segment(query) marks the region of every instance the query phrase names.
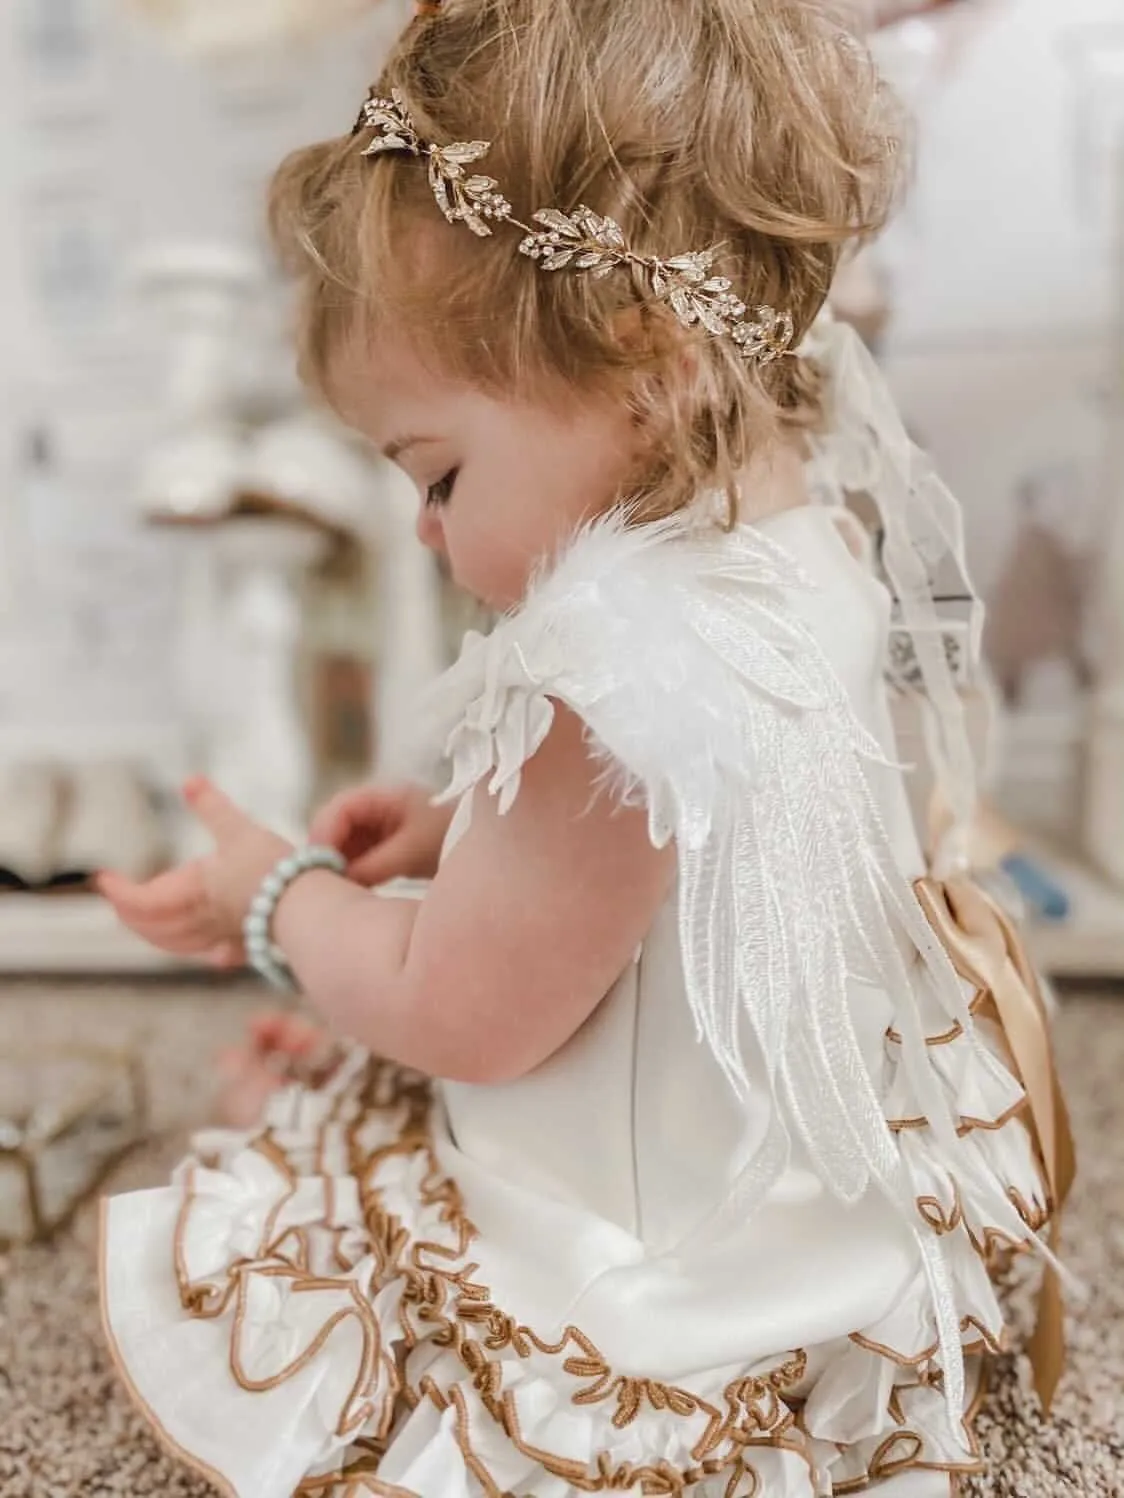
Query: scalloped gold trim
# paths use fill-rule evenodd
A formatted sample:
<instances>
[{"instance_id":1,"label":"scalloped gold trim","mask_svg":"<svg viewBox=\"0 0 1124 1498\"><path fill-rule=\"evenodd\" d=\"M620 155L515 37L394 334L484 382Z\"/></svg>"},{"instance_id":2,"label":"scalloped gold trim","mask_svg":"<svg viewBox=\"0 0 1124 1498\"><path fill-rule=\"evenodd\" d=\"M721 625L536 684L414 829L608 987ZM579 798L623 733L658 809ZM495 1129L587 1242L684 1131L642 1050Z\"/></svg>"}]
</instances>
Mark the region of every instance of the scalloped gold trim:
<instances>
[{"instance_id":1,"label":"scalloped gold trim","mask_svg":"<svg viewBox=\"0 0 1124 1498\"><path fill-rule=\"evenodd\" d=\"M428 1498L380 1481L376 1469L400 1415L427 1400L444 1412L455 1408L457 1445L488 1498L504 1495L472 1448L468 1413L460 1384L442 1390L428 1377L408 1383L409 1351L432 1338L451 1353L471 1380L483 1409L520 1453L581 1493L631 1491L680 1498L702 1480L728 1475L728 1498L753 1498L761 1483L751 1461L754 1447L789 1451L813 1469L801 1423L802 1399L793 1395L807 1375L807 1355L801 1350L766 1375L732 1381L719 1404L660 1381L616 1374L592 1341L576 1327L568 1327L558 1341L547 1341L498 1307L467 1256L478 1232L467 1217L458 1186L442 1173L430 1137L431 1095L425 1080L373 1060L360 1084L357 1118L347 1126L346 1138L374 1268L366 1285L312 1275L310 1243L305 1229L278 1230L279 1220L302 1178L269 1130L250 1143L278 1172L284 1188L268 1213L255 1259L232 1264L224 1280L193 1284L187 1277L183 1241L197 1186L194 1170L187 1171L174 1245L174 1262L184 1310L190 1315L210 1320L233 1308L230 1374L243 1389L263 1392L292 1378L318 1354L344 1319L357 1318L364 1336L360 1367L335 1429L341 1440L356 1434L379 1413L378 1433L351 1469L304 1482L298 1498ZM586 1464L531 1446L521 1431L517 1400L503 1385L504 1363L495 1355L509 1349L522 1359L537 1353L553 1360L575 1406L615 1403L612 1425L623 1430L648 1409L706 1421L687 1466L616 1464L606 1450ZM248 1282L261 1273L288 1280L294 1294L351 1288L352 1304L336 1311L309 1346L281 1372L265 1380L249 1380L239 1358ZM377 1176L389 1159L421 1157L426 1167L416 1200L450 1229L453 1246L418 1239L386 1208ZM955 1472L978 1471L978 1462L940 1468L923 1462L924 1439L906 1427L900 1386L894 1386L887 1410L899 1427L879 1447L862 1482L838 1485L838 1492L854 1492L910 1466ZM856 1333L850 1339L859 1347L916 1372L919 1383L939 1382L935 1346L909 1359ZM396 1280L403 1285L394 1347L387 1346L370 1303L382 1288ZM358 1143L361 1132L380 1111L396 1115L397 1138L367 1153ZM338 1119L339 1101L320 1131L313 1154L325 1187L325 1228L334 1218L332 1191L323 1173L325 1130ZM974 1318L964 1317L960 1328L980 1335L964 1349L970 1355L999 1349L1002 1341ZM954 1232L964 1221L958 1192L950 1219L939 1207L943 1231ZM335 1252L344 1272L350 1269L337 1241ZM977 1453L966 1415L965 1439Z\"/></svg>"},{"instance_id":2,"label":"scalloped gold trim","mask_svg":"<svg viewBox=\"0 0 1124 1498\"><path fill-rule=\"evenodd\" d=\"M965 1036L965 1031L961 1022L955 1020L949 1029L934 1036L925 1036L925 1043L928 1047L933 1048L951 1044ZM991 996L988 989L976 986L974 995L969 1002L969 1013L974 1019L986 1005ZM885 1032L885 1039L899 1046L904 1043L902 1034L890 1025Z\"/></svg>"},{"instance_id":3,"label":"scalloped gold trim","mask_svg":"<svg viewBox=\"0 0 1124 1498\"><path fill-rule=\"evenodd\" d=\"M179 1445L167 1430L135 1384L115 1336L108 1306L108 1277L105 1270L107 1258L107 1230L109 1201L103 1197L99 1203L98 1246L100 1317L108 1352L123 1387L133 1405L145 1417L157 1441L170 1456L211 1484L225 1498L239 1498L232 1485L217 1471Z\"/></svg>"},{"instance_id":4,"label":"scalloped gold trim","mask_svg":"<svg viewBox=\"0 0 1124 1498\"><path fill-rule=\"evenodd\" d=\"M961 1114L957 1131L958 1138L965 1138L976 1132L997 1132L1025 1113L1029 1107L1025 1094L1020 1099L995 1120L988 1120ZM897 1133L930 1128L928 1117L920 1116L901 1119L888 1119L887 1123L892 1132Z\"/></svg>"},{"instance_id":5,"label":"scalloped gold trim","mask_svg":"<svg viewBox=\"0 0 1124 1498\"><path fill-rule=\"evenodd\" d=\"M837 1483L833 1487L835 1498L863 1492L873 1484L906 1470L941 1472L950 1476L955 1494L957 1478L985 1471L986 1467L979 1439L974 1427L986 1396L989 1382L987 1364L981 1361L976 1390L961 1422L973 1460L960 1464L927 1462L916 1459L903 1465L895 1464L890 1469L885 1466L885 1454L895 1440L905 1434L923 1442L916 1432L904 1430L894 1433L878 1448L865 1476ZM882 1459L881 1469L875 1472L875 1462L881 1453Z\"/></svg>"},{"instance_id":6,"label":"scalloped gold trim","mask_svg":"<svg viewBox=\"0 0 1124 1498\"><path fill-rule=\"evenodd\" d=\"M939 1238L955 1232L964 1222L963 1202L958 1184L953 1181L953 1200L951 1210L946 1212L944 1205L939 1198L929 1195L918 1197L916 1201L918 1211L923 1220Z\"/></svg>"}]
</instances>

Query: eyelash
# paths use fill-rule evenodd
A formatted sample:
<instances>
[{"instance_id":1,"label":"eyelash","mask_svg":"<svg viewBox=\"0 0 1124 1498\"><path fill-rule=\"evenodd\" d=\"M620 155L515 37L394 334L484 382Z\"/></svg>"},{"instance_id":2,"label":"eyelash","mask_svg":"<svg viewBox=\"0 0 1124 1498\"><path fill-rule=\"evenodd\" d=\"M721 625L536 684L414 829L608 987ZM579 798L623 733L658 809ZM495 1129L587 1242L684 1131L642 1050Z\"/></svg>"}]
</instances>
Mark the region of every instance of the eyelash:
<instances>
[{"instance_id":1,"label":"eyelash","mask_svg":"<svg viewBox=\"0 0 1124 1498\"><path fill-rule=\"evenodd\" d=\"M459 469L452 469L441 479L435 484L428 487L426 497L426 506L433 508L439 508L449 504L459 473Z\"/></svg>"}]
</instances>

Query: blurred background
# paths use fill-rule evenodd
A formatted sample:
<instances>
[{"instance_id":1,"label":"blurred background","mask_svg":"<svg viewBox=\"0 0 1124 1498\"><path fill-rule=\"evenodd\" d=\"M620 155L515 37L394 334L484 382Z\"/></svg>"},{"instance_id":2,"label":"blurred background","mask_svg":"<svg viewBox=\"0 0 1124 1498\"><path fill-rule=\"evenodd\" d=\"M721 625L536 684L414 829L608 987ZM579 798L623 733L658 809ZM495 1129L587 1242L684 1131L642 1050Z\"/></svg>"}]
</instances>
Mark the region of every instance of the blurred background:
<instances>
[{"instance_id":1,"label":"blurred background","mask_svg":"<svg viewBox=\"0 0 1124 1498\"><path fill-rule=\"evenodd\" d=\"M297 836L311 805L340 784L413 771L409 703L451 655L471 613L414 543L412 490L301 396L288 335L289 296L268 255L262 221L266 180L287 149L349 128L386 46L414 9L410 0L5 0L0 7L0 1394L24 1400L0 1421L1 1498L111 1493L124 1427L106 1418L105 1373L95 1361L89 1242L56 1236L55 1257L19 1259L5 1287L4 1244L52 1234L131 1144L146 1143L131 1179L155 1181L206 1111L212 1049L237 1035L260 995L248 983L204 986L120 932L87 880L106 865L143 877L196 847L176 795L185 774L204 769L265 822ZM988 681L971 706L987 781L976 846L980 864L1029 918L1033 952L1046 972L1109 993L1124 976L1124 8L1113 0L851 0L917 119L916 184L892 229L842 273L833 301L881 357L911 427L964 503L971 568L989 603ZM1101 1002L1077 1013L1068 1043L1094 1098L1107 1098L1124 1060L1124 1034ZM157 1491L189 1493L139 1443ZM1106 1105L1088 1114L1100 1142L1124 1136ZM1118 1459L1101 1488L1083 1478L1065 1491L1120 1492ZM1088 1356L1085 1389L1093 1402L1104 1359ZM1087 1279L1108 1286L1109 1266L1086 1257Z\"/></svg>"},{"instance_id":2,"label":"blurred background","mask_svg":"<svg viewBox=\"0 0 1124 1498\"><path fill-rule=\"evenodd\" d=\"M0 844L0 967L12 971L150 968L157 960L118 934L82 881L104 864L143 874L192 847L174 792L185 772L205 768L266 821L295 833L311 802L341 781L409 766L408 700L454 647L465 613L410 542L412 499L400 482L301 400L286 335L288 300L264 245L263 196L269 173L289 147L346 128L385 47L412 10L408 0L9 0L0 11ZM912 427L965 503L971 564L990 605L989 797L1000 820L980 828L983 857L1005 866L1038 922L1041 957L1054 972L1124 973L1124 234L1124 21L1117 0L853 0L918 121L917 183L892 231L842 275L835 301L880 353Z\"/></svg>"}]
</instances>

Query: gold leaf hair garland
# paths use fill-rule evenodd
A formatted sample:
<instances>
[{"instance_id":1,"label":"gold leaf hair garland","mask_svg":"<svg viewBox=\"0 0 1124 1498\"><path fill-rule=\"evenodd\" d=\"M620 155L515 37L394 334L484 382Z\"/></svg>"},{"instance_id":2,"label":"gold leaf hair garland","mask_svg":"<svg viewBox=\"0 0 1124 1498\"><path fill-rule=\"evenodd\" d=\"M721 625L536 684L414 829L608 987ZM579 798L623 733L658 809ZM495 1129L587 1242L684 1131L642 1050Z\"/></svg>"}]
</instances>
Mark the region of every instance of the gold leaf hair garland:
<instances>
[{"instance_id":1,"label":"gold leaf hair garland","mask_svg":"<svg viewBox=\"0 0 1124 1498\"><path fill-rule=\"evenodd\" d=\"M795 329L791 315L763 305L752 310L736 295L728 278L711 274L717 252L713 249L677 255L668 259L640 255L631 249L619 224L581 204L569 214L552 207L535 212L531 226L518 219L495 178L469 170L486 156L492 144L481 140L437 146L419 135L403 96L395 89L389 99L371 91L352 133L375 132L362 154L367 157L399 151L427 161L430 185L440 210L450 224L463 223L479 237L491 237L494 223L508 223L524 232L519 250L548 273L567 269L603 278L624 265L639 271L657 300L670 306L678 321L687 329L702 328L714 336L731 338L746 361L764 366L791 352Z\"/></svg>"}]
</instances>

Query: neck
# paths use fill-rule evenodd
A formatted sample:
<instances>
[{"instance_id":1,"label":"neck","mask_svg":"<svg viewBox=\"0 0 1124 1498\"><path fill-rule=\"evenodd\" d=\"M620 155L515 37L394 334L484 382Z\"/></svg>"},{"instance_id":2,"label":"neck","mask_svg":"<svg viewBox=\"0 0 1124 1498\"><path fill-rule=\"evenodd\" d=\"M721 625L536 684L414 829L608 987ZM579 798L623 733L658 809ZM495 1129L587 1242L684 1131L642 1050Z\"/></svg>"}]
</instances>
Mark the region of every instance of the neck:
<instances>
[{"instance_id":1,"label":"neck","mask_svg":"<svg viewBox=\"0 0 1124 1498\"><path fill-rule=\"evenodd\" d=\"M797 445L791 441L779 441L752 458L739 475L739 484L742 496L740 519L744 522L752 522L789 510L805 506L809 502L803 459Z\"/></svg>"}]
</instances>

